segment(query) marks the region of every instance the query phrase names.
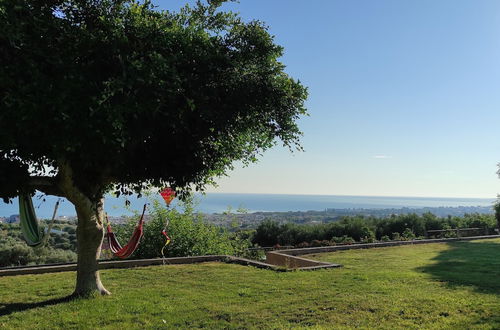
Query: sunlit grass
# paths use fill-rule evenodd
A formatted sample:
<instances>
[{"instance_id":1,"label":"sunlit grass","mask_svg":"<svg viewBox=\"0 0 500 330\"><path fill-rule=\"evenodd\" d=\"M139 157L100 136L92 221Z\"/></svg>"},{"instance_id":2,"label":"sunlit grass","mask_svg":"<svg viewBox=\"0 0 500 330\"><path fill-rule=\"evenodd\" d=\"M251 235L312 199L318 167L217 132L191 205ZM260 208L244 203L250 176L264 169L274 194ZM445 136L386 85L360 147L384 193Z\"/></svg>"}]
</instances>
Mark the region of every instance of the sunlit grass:
<instances>
[{"instance_id":1,"label":"sunlit grass","mask_svg":"<svg viewBox=\"0 0 500 330\"><path fill-rule=\"evenodd\" d=\"M189 265L156 266L143 268L107 270L102 272L103 283L113 292L112 296L93 299L50 303L50 299L57 299L71 293L74 283L74 273L61 273L0 278L0 328L106 328L110 329L199 327L220 328L279 328L315 326L321 328L471 328L492 329L500 327L500 240L491 240L445 244L434 244L346 251L317 255L313 258L344 264L344 268L305 272L276 272L232 264L212 263Z\"/></svg>"}]
</instances>

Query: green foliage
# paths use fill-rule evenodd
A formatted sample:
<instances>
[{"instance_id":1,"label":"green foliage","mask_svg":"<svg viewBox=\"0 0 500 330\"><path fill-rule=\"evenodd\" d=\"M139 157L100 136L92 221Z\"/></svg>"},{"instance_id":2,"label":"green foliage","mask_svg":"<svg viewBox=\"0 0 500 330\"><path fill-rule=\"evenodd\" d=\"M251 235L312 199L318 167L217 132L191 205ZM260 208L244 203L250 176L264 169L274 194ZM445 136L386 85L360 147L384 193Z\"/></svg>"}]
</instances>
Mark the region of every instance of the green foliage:
<instances>
[{"instance_id":1,"label":"green foliage","mask_svg":"<svg viewBox=\"0 0 500 330\"><path fill-rule=\"evenodd\" d=\"M402 238L405 240L414 240L416 237L414 233L410 228L406 228L403 232L402 234Z\"/></svg>"},{"instance_id":2,"label":"green foliage","mask_svg":"<svg viewBox=\"0 0 500 330\"><path fill-rule=\"evenodd\" d=\"M54 167L53 174L62 168L70 168L74 184L90 198L97 201L105 190L114 189L121 192L141 191L149 184L160 187L166 184L189 190L192 184L200 189L216 175L221 175L231 168L232 161L253 162L265 150L275 145L279 139L286 146L301 149L298 143L301 135L296 122L305 112L306 88L285 73L283 64L278 61L284 50L275 43L265 24L258 21L246 22L233 13L218 10L223 1L198 2L192 7L185 6L180 12L161 12L148 1L70 0L41 1L21 0L2 0L0 4L0 150L0 197L13 198L22 189L33 191L34 185L30 174L45 174L44 165ZM58 183L47 180L36 188L61 192Z\"/></svg>"},{"instance_id":3,"label":"green foliage","mask_svg":"<svg viewBox=\"0 0 500 330\"><path fill-rule=\"evenodd\" d=\"M261 246L267 246L265 247L273 246L278 243L277 234L282 231L280 225L276 222L268 220L265 220L260 224L255 233L253 237L253 243L258 244Z\"/></svg>"},{"instance_id":4,"label":"green foliage","mask_svg":"<svg viewBox=\"0 0 500 330\"><path fill-rule=\"evenodd\" d=\"M76 262L76 236L72 237L65 233L62 235L51 233L50 237L46 246L42 248L33 248L28 246L25 241L21 232L18 224L0 224L0 267L27 265L36 264L59 263L72 262ZM45 229L48 222L41 221L41 228ZM75 226L66 225L74 229Z\"/></svg>"},{"instance_id":5,"label":"green foliage","mask_svg":"<svg viewBox=\"0 0 500 330\"><path fill-rule=\"evenodd\" d=\"M364 226L360 229L362 230L361 237L361 241L365 243L372 243L376 241L375 233L368 227L366 226Z\"/></svg>"},{"instance_id":6,"label":"green foliage","mask_svg":"<svg viewBox=\"0 0 500 330\"><path fill-rule=\"evenodd\" d=\"M369 243L378 240L386 240L390 237L394 240L409 240L425 236L428 230L466 228L481 228L468 234L483 235L485 231L492 232L497 225L497 221L493 215L483 214L466 214L462 217L451 217L439 218L430 213L426 213L421 216L415 214L399 215L394 215L384 218L357 216L344 217L339 221L314 225L302 225L291 223L280 224L270 220L263 221L257 228L252 242L261 246L286 245L304 246L304 242L311 244L313 240L321 241L330 240L339 243L344 243L338 238L347 237L353 241ZM455 233L451 230L443 235L447 237L456 237Z\"/></svg>"},{"instance_id":7,"label":"green foliage","mask_svg":"<svg viewBox=\"0 0 500 330\"><path fill-rule=\"evenodd\" d=\"M38 264L63 263L76 261L76 253L67 249L55 249L50 247L38 248L32 248L21 242L11 237L8 237L0 242L0 267L15 266Z\"/></svg>"},{"instance_id":8,"label":"green foliage","mask_svg":"<svg viewBox=\"0 0 500 330\"><path fill-rule=\"evenodd\" d=\"M339 244L351 244L355 243L355 240L353 238L346 235L341 236L343 237L333 237L331 241Z\"/></svg>"},{"instance_id":9,"label":"green foliage","mask_svg":"<svg viewBox=\"0 0 500 330\"><path fill-rule=\"evenodd\" d=\"M495 217L497 221L497 226L499 230L500 228L500 200L496 199L498 200L494 203L493 208L495 213Z\"/></svg>"},{"instance_id":10,"label":"green foliage","mask_svg":"<svg viewBox=\"0 0 500 330\"><path fill-rule=\"evenodd\" d=\"M248 238L239 237L235 234L231 234L222 229L210 224L204 223L202 215L194 212L192 200L188 199L185 202L181 203L182 211L167 208L160 202L155 199L148 209L149 211L148 221L144 224L144 235L138 248L133 254L133 258L150 258L161 257L161 250L165 243L165 238L161 233L165 226L167 219L168 221L167 232L171 239L171 243L164 250L165 257L177 257L198 255L227 254L231 255L243 253L248 246ZM137 223L137 218L131 218L125 226L116 226L115 229L117 235L125 244L123 240L130 237Z\"/></svg>"}]
</instances>

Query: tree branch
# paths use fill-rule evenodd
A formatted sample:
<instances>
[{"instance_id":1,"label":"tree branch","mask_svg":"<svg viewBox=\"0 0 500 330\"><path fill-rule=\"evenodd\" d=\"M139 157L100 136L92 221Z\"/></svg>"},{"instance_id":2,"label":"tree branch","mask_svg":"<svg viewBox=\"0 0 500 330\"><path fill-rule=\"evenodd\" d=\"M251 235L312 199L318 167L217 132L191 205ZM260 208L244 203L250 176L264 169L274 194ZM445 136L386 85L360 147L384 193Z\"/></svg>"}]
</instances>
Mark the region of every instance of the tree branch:
<instances>
[{"instance_id":1,"label":"tree branch","mask_svg":"<svg viewBox=\"0 0 500 330\"><path fill-rule=\"evenodd\" d=\"M37 176L32 176L29 180L28 185L34 189L38 190L44 193L49 195L53 195L61 197L65 197L62 192L57 185L55 177Z\"/></svg>"}]
</instances>

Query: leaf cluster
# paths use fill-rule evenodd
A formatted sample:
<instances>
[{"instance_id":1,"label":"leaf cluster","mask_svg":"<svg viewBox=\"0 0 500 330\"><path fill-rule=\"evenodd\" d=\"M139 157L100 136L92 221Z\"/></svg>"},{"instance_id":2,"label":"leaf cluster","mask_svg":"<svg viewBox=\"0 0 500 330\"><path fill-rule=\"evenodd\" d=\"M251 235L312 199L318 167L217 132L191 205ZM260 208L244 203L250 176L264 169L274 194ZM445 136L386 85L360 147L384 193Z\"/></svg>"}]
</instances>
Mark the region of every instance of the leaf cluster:
<instances>
[{"instance_id":1,"label":"leaf cluster","mask_svg":"<svg viewBox=\"0 0 500 330\"><path fill-rule=\"evenodd\" d=\"M223 1L198 2L192 7L187 6L178 12L158 11L149 1L141 2L130 0L54 0L50 1L2 0L0 6L0 168L0 197L14 197L20 190L29 188L30 175L39 174L55 175L63 162L71 167L74 182L83 192L101 192L111 189L124 193L139 192L146 187L170 185L187 190L193 186L199 189L231 168L233 161L252 162L264 151L277 143L277 139L290 148L299 148L300 131L296 123L297 119L307 113L303 105L307 95L306 88L285 73L283 64L278 61L284 50L275 44L265 25L259 21L243 22L235 13L220 11L219 6Z\"/></svg>"}]
</instances>

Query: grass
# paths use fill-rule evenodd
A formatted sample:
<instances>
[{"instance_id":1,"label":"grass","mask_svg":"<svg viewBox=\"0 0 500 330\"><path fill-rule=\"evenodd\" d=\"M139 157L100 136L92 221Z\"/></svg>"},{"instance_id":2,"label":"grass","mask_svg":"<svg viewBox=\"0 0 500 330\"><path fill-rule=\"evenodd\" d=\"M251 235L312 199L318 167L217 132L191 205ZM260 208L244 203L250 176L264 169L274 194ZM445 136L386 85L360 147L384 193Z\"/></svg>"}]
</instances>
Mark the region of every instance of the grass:
<instances>
[{"instance_id":1,"label":"grass","mask_svg":"<svg viewBox=\"0 0 500 330\"><path fill-rule=\"evenodd\" d=\"M345 251L312 256L317 259L344 264L345 268L305 272L275 272L232 264L212 263L188 265L159 266L131 269L102 270L103 284L113 292L112 296L86 300L65 301L60 299L73 291L74 273L61 273L0 278L0 328L16 329L33 328L101 328L105 329L206 327L211 328L278 328L301 327L330 328L402 328L500 329L500 239L490 240Z\"/></svg>"}]
</instances>

